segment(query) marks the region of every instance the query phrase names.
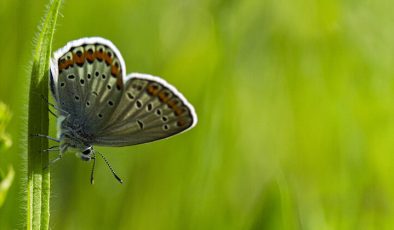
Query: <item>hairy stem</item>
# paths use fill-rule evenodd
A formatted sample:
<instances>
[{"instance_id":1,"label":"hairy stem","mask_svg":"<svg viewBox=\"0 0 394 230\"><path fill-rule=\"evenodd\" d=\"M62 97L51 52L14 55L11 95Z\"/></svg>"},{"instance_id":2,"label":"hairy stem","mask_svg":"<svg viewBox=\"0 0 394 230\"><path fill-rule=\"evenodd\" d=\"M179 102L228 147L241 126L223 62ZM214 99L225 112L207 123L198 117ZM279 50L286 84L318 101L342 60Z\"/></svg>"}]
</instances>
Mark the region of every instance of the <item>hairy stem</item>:
<instances>
[{"instance_id":1,"label":"hairy stem","mask_svg":"<svg viewBox=\"0 0 394 230\"><path fill-rule=\"evenodd\" d=\"M62 0L51 0L46 13L44 16L35 48L30 81L28 117L28 170L27 193L27 219L26 221L27 229L49 229L49 220L50 214L49 210L50 194L50 176L49 169L46 167L49 163L48 152L41 151L48 148L48 140L41 138L36 138L31 135L38 134L48 134L49 121L48 114L47 103L42 100L42 95L48 96L48 77L49 63L51 52L51 46L56 22Z\"/></svg>"}]
</instances>

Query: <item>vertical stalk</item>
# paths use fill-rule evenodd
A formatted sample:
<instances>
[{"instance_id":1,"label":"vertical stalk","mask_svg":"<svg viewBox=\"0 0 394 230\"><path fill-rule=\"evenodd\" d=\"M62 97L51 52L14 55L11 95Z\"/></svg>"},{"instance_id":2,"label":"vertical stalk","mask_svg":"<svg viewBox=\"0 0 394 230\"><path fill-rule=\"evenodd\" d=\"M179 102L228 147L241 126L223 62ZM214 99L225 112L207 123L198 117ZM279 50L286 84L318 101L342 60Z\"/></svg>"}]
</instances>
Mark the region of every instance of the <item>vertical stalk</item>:
<instances>
[{"instance_id":1,"label":"vertical stalk","mask_svg":"<svg viewBox=\"0 0 394 230\"><path fill-rule=\"evenodd\" d=\"M28 170L27 193L27 219L26 221L27 229L49 229L49 220L50 214L49 210L50 194L50 173L47 167L49 163L48 153L42 151L48 148L48 140L41 138L35 138L31 135L38 134L43 134L47 135L49 124L47 104L42 99L41 95L48 96L48 78L49 62L51 54L51 46L56 22L62 0L51 0L44 17L39 33L34 53L31 73L29 93L28 118Z\"/></svg>"}]
</instances>

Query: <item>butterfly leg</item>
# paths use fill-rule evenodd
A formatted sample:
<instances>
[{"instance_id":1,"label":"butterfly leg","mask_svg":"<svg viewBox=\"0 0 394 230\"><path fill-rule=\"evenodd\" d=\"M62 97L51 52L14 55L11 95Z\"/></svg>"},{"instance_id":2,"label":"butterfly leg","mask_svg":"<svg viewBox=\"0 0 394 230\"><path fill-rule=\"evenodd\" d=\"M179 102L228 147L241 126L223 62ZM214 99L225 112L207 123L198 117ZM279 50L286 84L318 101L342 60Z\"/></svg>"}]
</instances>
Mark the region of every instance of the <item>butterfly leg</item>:
<instances>
[{"instance_id":1,"label":"butterfly leg","mask_svg":"<svg viewBox=\"0 0 394 230\"><path fill-rule=\"evenodd\" d=\"M54 159L50 161L48 165L43 168L44 170L48 168L48 167L56 162L61 159L63 154L60 152L57 158Z\"/></svg>"},{"instance_id":2,"label":"butterfly leg","mask_svg":"<svg viewBox=\"0 0 394 230\"><path fill-rule=\"evenodd\" d=\"M63 112L65 114L69 114L69 113L57 107L57 106L50 102L49 101L44 95L41 95L42 99L49 105L55 109L55 110ZM50 109L49 112L55 116L56 117L57 117L56 113L55 115Z\"/></svg>"},{"instance_id":3,"label":"butterfly leg","mask_svg":"<svg viewBox=\"0 0 394 230\"><path fill-rule=\"evenodd\" d=\"M48 110L54 117L58 118L58 116L48 108Z\"/></svg>"},{"instance_id":4,"label":"butterfly leg","mask_svg":"<svg viewBox=\"0 0 394 230\"><path fill-rule=\"evenodd\" d=\"M94 156L90 158L93 159L93 164L91 172L90 181L91 184L94 184L94 172L96 161L96 157Z\"/></svg>"},{"instance_id":5,"label":"butterfly leg","mask_svg":"<svg viewBox=\"0 0 394 230\"><path fill-rule=\"evenodd\" d=\"M49 165L50 165L56 162L62 158L63 154L61 153L59 153L58 157L50 161Z\"/></svg>"},{"instance_id":6,"label":"butterfly leg","mask_svg":"<svg viewBox=\"0 0 394 230\"><path fill-rule=\"evenodd\" d=\"M59 143L61 141L57 139L46 135L38 134L32 134L31 136L35 137L48 138L46 139L51 140Z\"/></svg>"},{"instance_id":7,"label":"butterfly leg","mask_svg":"<svg viewBox=\"0 0 394 230\"><path fill-rule=\"evenodd\" d=\"M55 151L59 151L59 149L60 151L59 146L52 146L49 148L42 151L46 152Z\"/></svg>"}]
</instances>

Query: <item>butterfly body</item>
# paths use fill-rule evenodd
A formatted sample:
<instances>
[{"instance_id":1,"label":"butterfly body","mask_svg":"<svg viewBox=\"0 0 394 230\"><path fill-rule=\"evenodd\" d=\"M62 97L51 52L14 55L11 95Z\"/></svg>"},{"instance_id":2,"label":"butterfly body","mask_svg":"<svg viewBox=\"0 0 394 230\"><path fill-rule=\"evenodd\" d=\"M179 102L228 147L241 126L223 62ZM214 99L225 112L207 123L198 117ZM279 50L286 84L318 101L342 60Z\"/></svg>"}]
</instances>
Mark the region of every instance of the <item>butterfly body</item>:
<instances>
[{"instance_id":1,"label":"butterfly body","mask_svg":"<svg viewBox=\"0 0 394 230\"><path fill-rule=\"evenodd\" d=\"M110 41L97 37L80 39L70 42L64 47L55 52L54 56L51 60L50 79L50 88L59 112L58 123L58 138L60 142L60 150L61 154L70 149L75 149L83 160L89 160L95 156L93 145L112 146L126 146L145 143L169 137L187 130L193 127L197 121L193 106L176 89L161 78L145 74L132 73L126 76L124 61L119 51Z\"/></svg>"},{"instance_id":2,"label":"butterfly body","mask_svg":"<svg viewBox=\"0 0 394 230\"><path fill-rule=\"evenodd\" d=\"M58 139L60 142L60 148L61 154L65 153L68 149L75 149L78 154L83 153L87 149L92 149L92 145L90 144L92 141L92 135L85 132L85 128L83 123L78 120L71 120L71 117L66 117L61 115L58 119L58 130L60 131L58 134ZM83 160L87 160L85 155L80 155Z\"/></svg>"}]
</instances>

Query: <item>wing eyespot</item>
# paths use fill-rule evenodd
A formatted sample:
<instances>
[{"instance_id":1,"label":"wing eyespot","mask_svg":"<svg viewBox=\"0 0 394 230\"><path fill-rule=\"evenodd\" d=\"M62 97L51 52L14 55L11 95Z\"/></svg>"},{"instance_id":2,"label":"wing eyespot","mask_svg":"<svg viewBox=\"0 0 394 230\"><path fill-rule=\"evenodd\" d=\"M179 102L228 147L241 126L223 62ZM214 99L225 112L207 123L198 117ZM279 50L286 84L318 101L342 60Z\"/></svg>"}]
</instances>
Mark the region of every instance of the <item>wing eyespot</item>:
<instances>
[{"instance_id":1,"label":"wing eyespot","mask_svg":"<svg viewBox=\"0 0 394 230\"><path fill-rule=\"evenodd\" d=\"M156 115L160 116L162 113L161 109L157 109L156 111Z\"/></svg>"},{"instance_id":2,"label":"wing eyespot","mask_svg":"<svg viewBox=\"0 0 394 230\"><path fill-rule=\"evenodd\" d=\"M142 131L143 127L144 129L144 125L142 121L138 120L136 121Z\"/></svg>"},{"instance_id":3,"label":"wing eyespot","mask_svg":"<svg viewBox=\"0 0 394 230\"><path fill-rule=\"evenodd\" d=\"M137 99L136 104L137 109L140 109L142 107L142 103L139 99L138 101Z\"/></svg>"},{"instance_id":4,"label":"wing eyespot","mask_svg":"<svg viewBox=\"0 0 394 230\"><path fill-rule=\"evenodd\" d=\"M184 120L180 120L178 121L177 122L177 126L180 127L184 126L186 123Z\"/></svg>"},{"instance_id":5,"label":"wing eyespot","mask_svg":"<svg viewBox=\"0 0 394 230\"><path fill-rule=\"evenodd\" d=\"M149 103L146 108L146 109L148 112L152 111L153 107L152 103Z\"/></svg>"},{"instance_id":6,"label":"wing eyespot","mask_svg":"<svg viewBox=\"0 0 394 230\"><path fill-rule=\"evenodd\" d=\"M127 96L129 99L129 100L133 100L136 98L129 92L128 91Z\"/></svg>"}]
</instances>

